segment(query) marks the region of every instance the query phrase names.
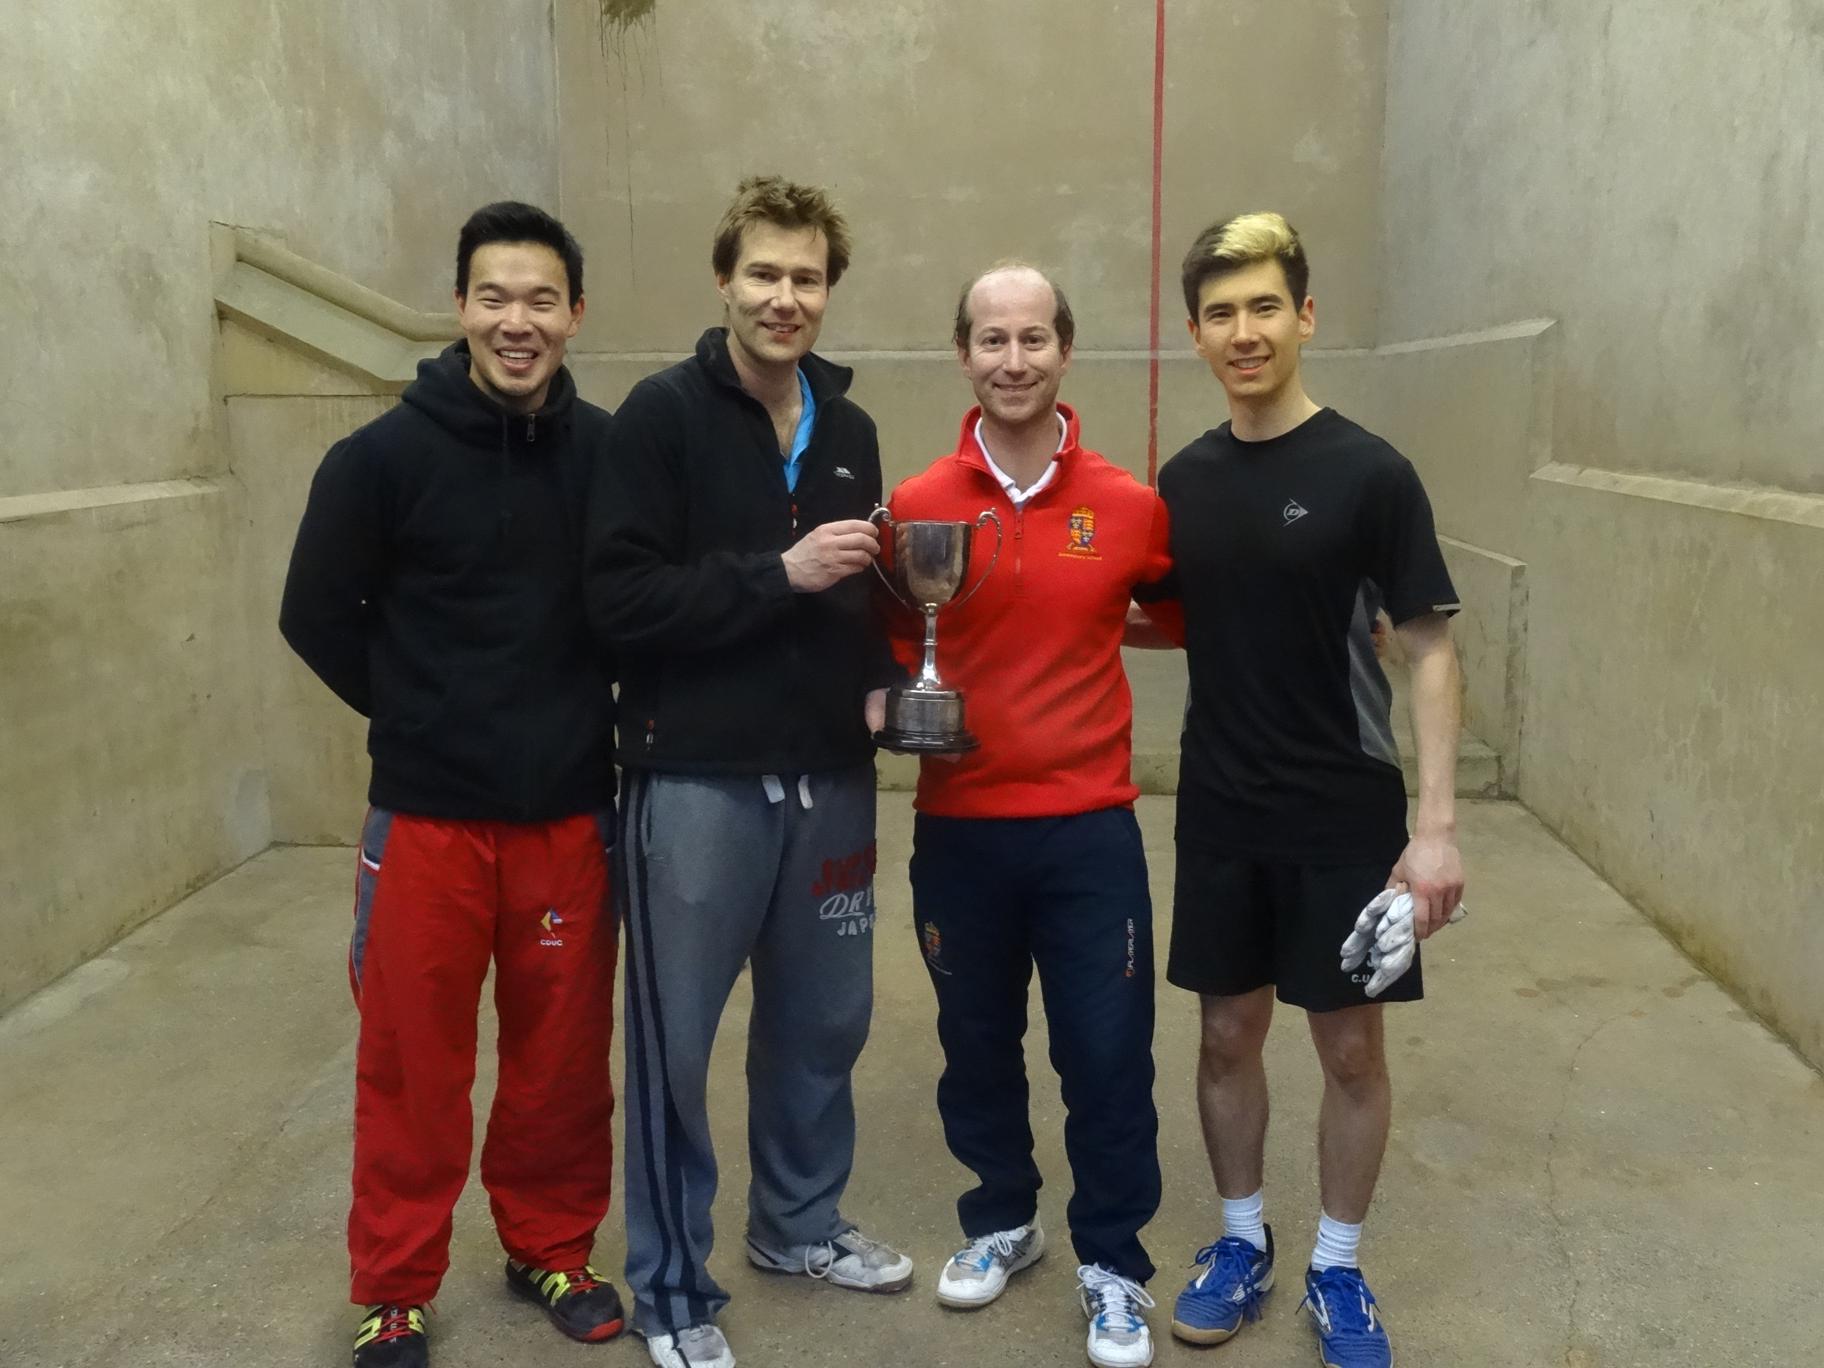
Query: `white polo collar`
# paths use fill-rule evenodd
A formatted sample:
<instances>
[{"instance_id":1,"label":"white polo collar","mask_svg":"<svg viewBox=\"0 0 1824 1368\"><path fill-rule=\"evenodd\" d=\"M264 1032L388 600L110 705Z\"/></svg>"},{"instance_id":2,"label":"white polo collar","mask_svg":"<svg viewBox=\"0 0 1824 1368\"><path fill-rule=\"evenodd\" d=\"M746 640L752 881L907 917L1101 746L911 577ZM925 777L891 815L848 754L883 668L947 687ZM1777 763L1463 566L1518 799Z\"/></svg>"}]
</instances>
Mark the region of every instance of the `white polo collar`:
<instances>
[{"instance_id":1,"label":"white polo collar","mask_svg":"<svg viewBox=\"0 0 1824 1368\"><path fill-rule=\"evenodd\" d=\"M1038 480L1023 490L1019 489L1012 478L996 463L985 441L982 420L979 416L973 433L989 469L1008 496L1014 507L1018 508L1051 483L1060 468L1056 455ZM1062 413L1056 412L1060 437L1057 451L1060 455L1068 438L1068 425Z\"/></svg>"}]
</instances>

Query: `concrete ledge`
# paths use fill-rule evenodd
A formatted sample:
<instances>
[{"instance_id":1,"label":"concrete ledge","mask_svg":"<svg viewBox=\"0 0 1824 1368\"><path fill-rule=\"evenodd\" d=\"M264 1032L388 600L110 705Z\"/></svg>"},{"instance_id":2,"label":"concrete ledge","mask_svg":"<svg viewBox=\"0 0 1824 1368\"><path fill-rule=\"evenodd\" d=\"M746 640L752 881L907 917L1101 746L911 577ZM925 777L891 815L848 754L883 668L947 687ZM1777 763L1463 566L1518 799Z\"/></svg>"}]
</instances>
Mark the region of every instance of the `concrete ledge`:
<instances>
[{"instance_id":1,"label":"concrete ledge","mask_svg":"<svg viewBox=\"0 0 1824 1368\"><path fill-rule=\"evenodd\" d=\"M4 497L0 499L0 524L50 517L118 505L200 497L220 493L223 488L218 481L206 478L191 478L182 480L149 482Z\"/></svg>"},{"instance_id":2,"label":"concrete ledge","mask_svg":"<svg viewBox=\"0 0 1824 1368\"><path fill-rule=\"evenodd\" d=\"M363 380L363 392L396 393L414 377L418 361L434 355L461 333L455 315L420 313L244 230L217 225L212 242L215 264L215 301L218 313L261 338L288 346L322 364ZM232 335L225 335L222 371L224 394L308 392L312 387L301 381L282 360L237 352Z\"/></svg>"},{"instance_id":3,"label":"concrete ledge","mask_svg":"<svg viewBox=\"0 0 1824 1368\"><path fill-rule=\"evenodd\" d=\"M408 340L442 343L461 335L456 313L422 313L285 248L278 242L245 228L218 224L214 226L217 258L218 291L223 283L219 275L224 265L242 264L307 293ZM231 259L224 264L223 253L231 253Z\"/></svg>"},{"instance_id":4,"label":"concrete ledge","mask_svg":"<svg viewBox=\"0 0 1824 1368\"><path fill-rule=\"evenodd\" d=\"M1824 496L1771 487L1733 484L1647 474L1553 462L1534 472L1532 479L1577 488L1663 502L1824 530Z\"/></svg>"},{"instance_id":5,"label":"concrete ledge","mask_svg":"<svg viewBox=\"0 0 1824 1368\"><path fill-rule=\"evenodd\" d=\"M1536 338L1554 328L1554 320L1547 318L1534 318L1462 333L1441 335L1382 345L1373 349L1376 355L1387 356L1406 355Z\"/></svg>"}]
</instances>

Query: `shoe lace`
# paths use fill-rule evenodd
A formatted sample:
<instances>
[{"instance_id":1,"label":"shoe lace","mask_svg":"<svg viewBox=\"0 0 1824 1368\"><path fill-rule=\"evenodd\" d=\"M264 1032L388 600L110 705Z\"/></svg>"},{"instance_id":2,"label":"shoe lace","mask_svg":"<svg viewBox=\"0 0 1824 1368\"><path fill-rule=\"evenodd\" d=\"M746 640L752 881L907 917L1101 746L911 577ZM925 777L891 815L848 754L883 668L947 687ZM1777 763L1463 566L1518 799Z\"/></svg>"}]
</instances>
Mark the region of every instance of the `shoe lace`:
<instances>
[{"instance_id":1,"label":"shoe lace","mask_svg":"<svg viewBox=\"0 0 1824 1368\"><path fill-rule=\"evenodd\" d=\"M1248 1240L1235 1236L1226 1236L1198 1251L1194 1259L1194 1265L1203 1266L1205 1271L1197 1276L1194 1284L1200 1289L1211 1284L1218 1288L1235 1288L1233 1296L1246 1320L1257 1320L1262 1315L1264 1296L1253 1275L1254 1265L1262 1253Z\"/></svg>"},{"instance_id":2,"label":"shoe lace","mask_svg":"<svg viewBox=\"0 0 1824 1368\"><path fill-rule=\"evenodd\" d=\"M1139 1283L1096 1265L1081 1265L1077 1271L1080 1284L1095 1306L1093 1318L1099 1327L1111 1330L1135 1332L1144 1327L1138 1308L1156 1306L1155 1301Z\"/></svg>"},{"instance_id":3,"label":"shoe lace","mask_svg":"<svg viewBox=\"0 0 1824 1368\"><path fill-rule=\"evenodd\" d=\"M1338 1266L1318 1272L1310 1280L1306 1295L1299 1308L1309 1307L1327 1335L1378 1337L1381 1333L1375 1300L1358 1270Z\"/></svg>"},{"instance_id":4,"label":"shoe lace","mask_svg":"<svg viewBox=\"0 0 1824 1368\"><path fill-rule=\"evenodd\" d=\"M429 1310L428 1306L385 1305L374 1308L369 1317L378 1320L378 1327L369 1342L384 1342L423 1334L423 1312Z\"/></svg>"},{"instance_id":5,"label":"shoe lace","mask_svg":"<svg viewBox=\"0 0 1824 1368\"><path fill-rule=\"evenodd\" d=\"M977 1237L953 1257L953 1262L961 1266L986 1270L994 1256L1010 1260L1014 1255L1017 1243L1016 1232L1008 1230Z\"/></svg>"},{"instance_id":6,"label":"shoe lace","mask_svg":"<svg viewBox=\"0 0 1824 1368\"><path fill-rule=\"evenodd\" d=\"M837 1261L843 1257L856 1256L866 1266L874 1266L882 1261L876 1257L885 1247L882 1242L866 1236L857 1229L851 1229L827 1241L807 1246L804 1255L804 1270L809 1276L822 1279L827 1277Z\"/></svg>"},{"instance_id":7,"label":"shoe lace","mask_svg":"<svg viewBox=\"0 0 1824 1368\"><path fill-rule=\"evenodd\" d=\"M602 1285L603 1278L589 1265L567 1270L542 1270L530 1265L526 1265L545 1297L554 1303L562 1296L588 1292Z\"/></svg>"},{"instance_id":8,"label":"shoe lace","mask_svg":"<svg viewBox=\"0 0 1824 1368\"><path fill-rule=\"evenodd\" d=\"M601 1286L602 1280L592 1267L586 1265L578 1269L565 1270L562 1275L567 1282L566 1291L572 1293L583 1293Z\"/></svg>"}]
</instances>

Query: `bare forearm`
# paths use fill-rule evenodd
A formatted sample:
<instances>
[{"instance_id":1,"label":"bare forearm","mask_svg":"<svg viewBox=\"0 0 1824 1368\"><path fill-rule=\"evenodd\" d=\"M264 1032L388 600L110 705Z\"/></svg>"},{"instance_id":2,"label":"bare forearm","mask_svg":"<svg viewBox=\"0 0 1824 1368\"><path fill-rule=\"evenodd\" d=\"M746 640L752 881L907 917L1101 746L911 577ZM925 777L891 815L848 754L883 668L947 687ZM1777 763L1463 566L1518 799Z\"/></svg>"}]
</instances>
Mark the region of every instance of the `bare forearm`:
<instances>
[{"instance_id":1,"label":"bare forearm","mask_svg":"<svg viewBox=\"0 0 1824 1368\"><path fill-rule=\"evenodd\" d=\"M1455 777L1461 727L1461 675L1454 648L1447 637L1410 662L1410 706L1418 763L1418 801L1414 834L1435 834L1455 837Z\"/></svg>"}]
</instances>

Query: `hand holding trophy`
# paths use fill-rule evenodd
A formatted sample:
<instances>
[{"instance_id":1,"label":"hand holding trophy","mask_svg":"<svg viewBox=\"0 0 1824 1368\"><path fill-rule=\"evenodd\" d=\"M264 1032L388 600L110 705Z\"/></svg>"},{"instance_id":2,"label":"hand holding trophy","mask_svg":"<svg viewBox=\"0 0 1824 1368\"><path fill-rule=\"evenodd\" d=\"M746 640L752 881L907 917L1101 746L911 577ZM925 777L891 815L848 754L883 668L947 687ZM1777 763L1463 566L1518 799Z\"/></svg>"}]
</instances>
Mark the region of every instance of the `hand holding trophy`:
<instances>
[{"instance_id":1,"label":"hand holding trophy","mask_svg":"<svg viewBox=\"0 0 1824 1368\"><path fill-rule=\"evenodd\" d=\"M874 562L876 570L896 598L914 612L922 612L925 621L923 666L914 682L890 689L886 701L886 725L874 738L884 749L914 753L961 753L978 747L978 739L965 728L963 694L941 682L936 665L936 625L939 608L967 601L993 571L1005 539L1002 525L994 510L985 510L974 522L910 521L895 523L886 507L877 508L867 520L892 532L891 567L882 569L884 556ZM974 533L990 521L996 526L996 545L987 570L961 598L956 597L967 574Z\"/></svg>"}]
</instances>

